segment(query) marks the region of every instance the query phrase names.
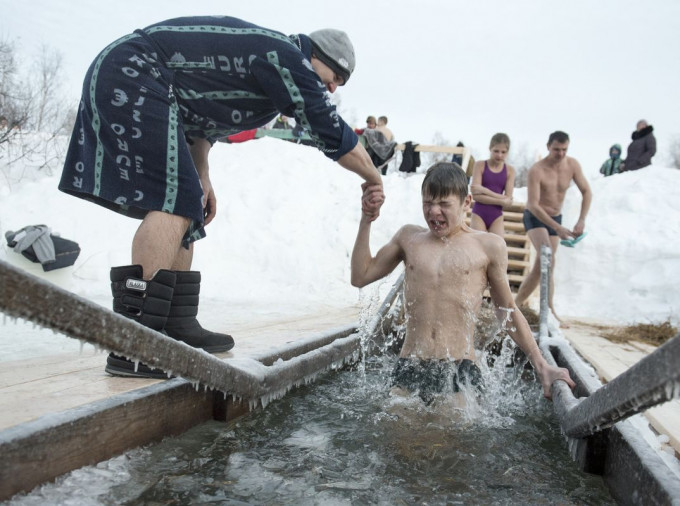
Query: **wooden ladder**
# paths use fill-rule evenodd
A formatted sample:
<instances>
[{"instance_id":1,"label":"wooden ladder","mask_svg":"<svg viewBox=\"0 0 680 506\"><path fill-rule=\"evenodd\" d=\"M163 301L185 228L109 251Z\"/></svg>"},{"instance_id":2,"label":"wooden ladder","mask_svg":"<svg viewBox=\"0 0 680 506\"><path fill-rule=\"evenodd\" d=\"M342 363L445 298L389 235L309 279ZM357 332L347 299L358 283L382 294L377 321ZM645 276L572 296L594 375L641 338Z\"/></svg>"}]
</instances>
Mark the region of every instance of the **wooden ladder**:
<instances>
[{"instance_id":1,"label":"wooden ladder","mask_svg":"<svg viewBox=\"0 0 680 506\"><path fill-rule=\"evenodd\" d=\"M514 203L511 207L504 209L505 239L508 250L508 277L512 293L516 293L529 271L531 267L530 256L531 251L530 246L530 241L526 233L523 222L524 203Z\"/></svg>"}]
</instances>

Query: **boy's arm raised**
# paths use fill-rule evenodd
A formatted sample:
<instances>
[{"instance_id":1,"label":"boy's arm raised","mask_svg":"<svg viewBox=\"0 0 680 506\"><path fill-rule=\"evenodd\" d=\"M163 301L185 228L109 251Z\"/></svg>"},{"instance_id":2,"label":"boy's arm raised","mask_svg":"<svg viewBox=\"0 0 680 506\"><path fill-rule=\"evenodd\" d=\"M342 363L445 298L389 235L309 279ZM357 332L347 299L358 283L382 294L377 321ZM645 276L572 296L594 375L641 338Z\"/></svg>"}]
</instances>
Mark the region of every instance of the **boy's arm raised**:
<instances>
[{"instance_id":1,"label":"boy's arm raised","mask_svg":"<svg viewBox=\"0 0 680 506\"><path fill-rule=\"evenodd\" d=\"M394 270L403 257L402 249L399 243L399 236L402 232L403 228L384 246L378 252L374 258L370 250L370 232L375 210L366 208L366 200L370 200L371 187L365 187L362 199L362 215L357 236L351 258L351 282L353 286L363 287L387 275Z\"/></svg>"}]
</instances>

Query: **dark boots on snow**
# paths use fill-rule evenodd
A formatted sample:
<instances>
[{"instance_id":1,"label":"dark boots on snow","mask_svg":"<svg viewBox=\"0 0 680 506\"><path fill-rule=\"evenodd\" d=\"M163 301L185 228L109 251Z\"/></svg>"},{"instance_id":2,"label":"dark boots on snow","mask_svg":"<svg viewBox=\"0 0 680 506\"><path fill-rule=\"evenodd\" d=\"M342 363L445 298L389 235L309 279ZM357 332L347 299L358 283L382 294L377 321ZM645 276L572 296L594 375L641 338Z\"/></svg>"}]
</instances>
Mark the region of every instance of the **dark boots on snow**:
<instances>
[{"instance_id":1,"label":"dark boots on snow","mask_svg":"<svg viewBox=\"0 0 680 506\"><path fill-rule=\"evenodd\" d=\"M202 349L210 353L217 353L227 351L234 347L234 340L230 335L208 331L201 326L196 318L198 311L201 276L199 271L173 271L176 275L176 282L167 319L164 329L168 336L184 342L193 347Z\"/></svg>"},{"instance_id":2,"label":"dark boots on snow","mask_svg":"<svg viewBox=\"0 0 680 506\"><path fill-rule=\"evenodd\" d=\"M151 280L143 280L143 271L140 265L111 268L111 284L114 311L191 346L213 353L228 351L234 346L233 338L228 335L211 332L202 328L196 318L197 313L200 288L200 272L159 270ZM111 353L107 359L106 371L114 375L140 377L167 378L167 374L161 370L151 368L141 363L136 364L125 358Z\"/></svg>"},{"instance_id":3,"label":"dark boots on snow","mask_svg":"<svg viewBox=\"0 0 680 506\"><path fill-rule=\"evenodd\" d=\"M168 270L159 270L152 279L147 281L143 279L142 265L132 265L112 268L110 274L114 311L156 331L162 332L165 325L170 307L176 279L175 273ZM105 371L113 375L138 377L167 378L166 372L158 369L153 369L141 363L136 364L121 356L112 353L108 356Z\"/></svg>"}]
</instances>

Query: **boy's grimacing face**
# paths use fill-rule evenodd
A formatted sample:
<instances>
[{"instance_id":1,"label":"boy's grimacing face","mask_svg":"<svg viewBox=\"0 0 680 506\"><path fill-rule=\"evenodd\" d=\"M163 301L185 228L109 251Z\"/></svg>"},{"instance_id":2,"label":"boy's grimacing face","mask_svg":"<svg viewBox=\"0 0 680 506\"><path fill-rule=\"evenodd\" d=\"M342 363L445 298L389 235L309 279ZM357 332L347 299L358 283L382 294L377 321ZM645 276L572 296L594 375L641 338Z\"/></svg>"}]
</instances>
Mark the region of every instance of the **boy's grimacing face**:
<instances>
[{"instance_id":1,"label":"boy's grimacing face","mask_svg":"<svg viewBox=\"0 0 680 506\"><path fill-rule=\"evenodd\" d=\"M461 200L459 196L452 194L443 197L435 198L423 191L422 200L423 214L429 229L434 235L441 238L457 231L462 223L466 212L470 205L472 197L468 194L465 199Z\"/></svg>"}]
</instances>

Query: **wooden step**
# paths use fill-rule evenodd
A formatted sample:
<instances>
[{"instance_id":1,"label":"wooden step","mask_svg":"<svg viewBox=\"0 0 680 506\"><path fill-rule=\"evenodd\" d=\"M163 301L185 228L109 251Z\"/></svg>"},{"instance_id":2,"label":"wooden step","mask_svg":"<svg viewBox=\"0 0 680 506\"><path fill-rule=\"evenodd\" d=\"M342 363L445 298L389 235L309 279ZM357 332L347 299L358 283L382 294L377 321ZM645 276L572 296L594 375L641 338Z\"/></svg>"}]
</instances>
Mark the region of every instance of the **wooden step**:
<instances>
[{"instance_id":1,"label":"wooden step","mask_svg":"<svg viewBox=\"0 0 680 506\"><path fill-rule=\"evenodd\" d=\"M506 234L511 233L517 232L524 233L525 229L523 223L519 222L505 221L504 226ZM465 221L466 225L470 226L471 221L469 217L466 217Z\"/></svg>"},{"instance_id":2,"label":"wooden step","mask_svg":"<svg viewBox=\"0 0 680 506\"><path fill-rule=\"evenodd\" d=\"M524 270L525 268L530 266L530 262L521 260L509 259L508 262L508 268L514 268Z\"/></svg>"},{"instance_id":3,"label":"wooden step","mask_svg":"<svg viewBox=\"0 0 680 506\"><path fill-rule=\"evenodd\" d=\"M518 260L525 261L530 261L530 252L529 248L520 248L507 246L508 254L508 259Z\"/></svg>"},{"instance_id":4,"label":"wooden step","mask_svg":"<svg viewBox=\"0 0 680 506\"><path fill-rule=\"evenodd\" d=\"M504 220L506 221L523 223L523 213L520 213L508 211L504 211Z\"/></svg>"},{"instance_id":5,"label":"wooden step","mask_svg":"<svg viewBox=\"0 0 680 506\"><path fill-rule=\"evenodd\" d=\"M524 223L508 222L507 221L504 223L506 232L508 231L525 233Z\"/></svg>"},{"instance_id":6,"label":"wooden step","mask_svg":"<svg viewBox=\"0 0 680 506\"><path fill-rule=\"evenodd\" d=\"M529 242L529 238L525 235L518 234L514 233L506 233L504 237L506 243L510 242L522 244L528 244Z\"/></svg>"},{"instance_id":7,"label":"wooden step","mask_svg":"<svg viewBox=\"0 0 680 506\"><path fill-rule=\"evenodd\" d=\"M525 276L516 274L508 274L508 279L511 283L512 282L520 283L524 280Z\"/></svg>"},{"instance_id":8,"label":"wooden step","mask_svg":"<svg viewBox=\"0 0 680 506\"><path fill-rule=\"evenodd\" d=\"M513 202L511 205L504 208L504 212L511 212L515 213L524 214L523 213L525 209L525 203L521 202Z\"/></svg>"}]
</instances>

